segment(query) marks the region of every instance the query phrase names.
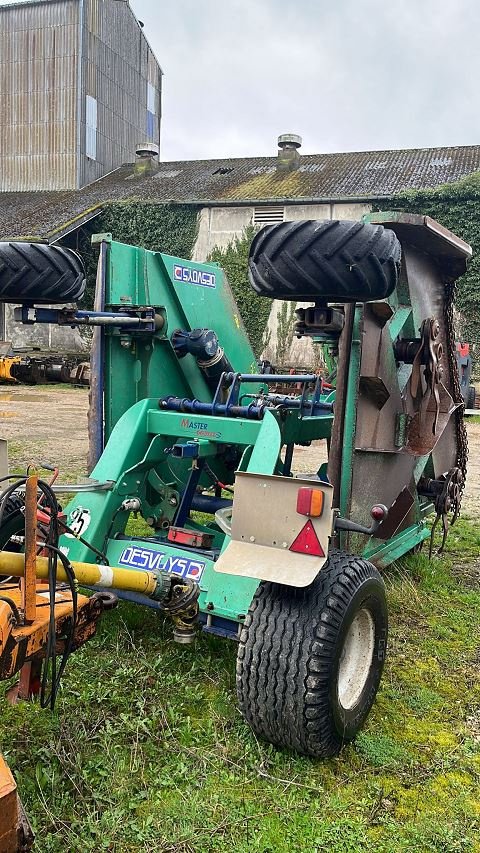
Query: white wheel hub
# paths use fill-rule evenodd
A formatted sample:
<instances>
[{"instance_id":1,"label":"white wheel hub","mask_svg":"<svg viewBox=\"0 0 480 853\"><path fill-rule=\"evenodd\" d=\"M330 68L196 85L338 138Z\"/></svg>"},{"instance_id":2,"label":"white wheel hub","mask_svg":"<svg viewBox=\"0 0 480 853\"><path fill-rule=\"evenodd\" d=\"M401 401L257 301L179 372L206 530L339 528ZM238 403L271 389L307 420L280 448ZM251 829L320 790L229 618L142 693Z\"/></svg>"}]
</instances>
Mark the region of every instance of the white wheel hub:
<instances>
[{"instance_id":1,"label":"white wheel hub","mask_svg":"<svg viewBox=\"0 0 480 853\"><path fill-rule=\"evenodd\" d=\"M370 611L363 607L355 616L346 635L340 659L338 675L338 696L341 706L346 710L352 709L359 700L368 678L373 658L375 641L375 631L374 624Z\"/></svg>"}]
</instances>

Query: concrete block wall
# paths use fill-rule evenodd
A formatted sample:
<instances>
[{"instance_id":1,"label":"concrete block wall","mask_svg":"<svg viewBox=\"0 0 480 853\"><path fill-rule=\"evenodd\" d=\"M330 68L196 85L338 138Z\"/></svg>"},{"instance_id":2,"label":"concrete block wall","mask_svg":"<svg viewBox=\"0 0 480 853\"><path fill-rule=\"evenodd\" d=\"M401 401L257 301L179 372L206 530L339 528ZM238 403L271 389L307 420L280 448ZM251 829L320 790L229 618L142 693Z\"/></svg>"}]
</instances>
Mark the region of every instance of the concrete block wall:
<instances>
[{"instance_id":1,"label":"concrete block wall","mask_svg":"<svg viewBox=\"0 0 480 853\"><path fill-rule=\"evenodd\" d=\"M202 209L199 218L199 230L192 257L195 261L204 262L215 247L225 248L237 236L241 236L244 229L254 221L254 206L249 206L230 207L206 207ZM371 210L371 205L360 203L333 203L329 204L285 204L285 221L294 221L310 219L347 219L358 220ZM309 339L296 340L294 337L286 360L288 364L309 367L316 367L315 349ZM268 326L270 341L263 355L275 364L278 339L277 333L278 325L278 313L282 304L280 300L273 300ZM298 306L313 304L299 302Z\"/></svg>"}]
</instances>

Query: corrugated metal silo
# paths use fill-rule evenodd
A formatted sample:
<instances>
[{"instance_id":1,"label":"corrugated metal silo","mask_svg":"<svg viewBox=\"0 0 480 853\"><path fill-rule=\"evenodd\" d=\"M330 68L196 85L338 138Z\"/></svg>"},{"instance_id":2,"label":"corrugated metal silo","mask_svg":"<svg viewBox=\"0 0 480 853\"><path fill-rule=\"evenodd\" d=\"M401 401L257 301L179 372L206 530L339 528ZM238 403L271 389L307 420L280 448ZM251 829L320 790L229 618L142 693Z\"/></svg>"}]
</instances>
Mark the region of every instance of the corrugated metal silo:
<instances>
[{"instance_id":1,"label":"corrugated metal silo","mask_svg":"<svg viewBox=\"0 0 480 853\"><path fill-rule=\"evenodd\" d=\"M93 181L125 162L133 161L136 144L147 139L159 144L161 111L161 69L129 5L127 0L44 0L0 7L0 191L72 189Z\"/></svg>"}]
</instances>

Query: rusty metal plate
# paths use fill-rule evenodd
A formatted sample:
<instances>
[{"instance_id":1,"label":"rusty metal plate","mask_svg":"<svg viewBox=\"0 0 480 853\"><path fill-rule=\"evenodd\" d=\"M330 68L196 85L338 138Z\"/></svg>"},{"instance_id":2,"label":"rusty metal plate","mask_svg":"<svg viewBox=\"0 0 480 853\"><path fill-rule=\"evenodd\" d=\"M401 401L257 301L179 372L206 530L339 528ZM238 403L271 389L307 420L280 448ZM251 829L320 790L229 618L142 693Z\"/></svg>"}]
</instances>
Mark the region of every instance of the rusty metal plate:
<instances>
[{"instance_id":1,"label":"rusty metal plate","mask_svg":"<svg viewBox=\"0 0 480 853\"><path fill-rule=\"evenodd\" d=\"M453 413L462 404L455 404L451 396L446 389L443 383L439 383L438 389L439 397L439 412L435 432L433 431L436 415L435 400L431 398L422 417L421 413L417 412L409 423L407 434L407 443L406 448L407 452L415 456L421 456L430 453L435 447L443 433Z\"/></svg>"},{"instance_id":2,"label":"rusty metal plate","mask_svg":"<svg viewBox=\"0 0 480 853\"><path fill-rule=\"evenodd\" d=\"M384 540L391 538L397 532L414 505L414 497L406 486L399 494L390 507L388 512L388 516L382 522L375 533L375 537Z\"/></svg>"}]
</instances>

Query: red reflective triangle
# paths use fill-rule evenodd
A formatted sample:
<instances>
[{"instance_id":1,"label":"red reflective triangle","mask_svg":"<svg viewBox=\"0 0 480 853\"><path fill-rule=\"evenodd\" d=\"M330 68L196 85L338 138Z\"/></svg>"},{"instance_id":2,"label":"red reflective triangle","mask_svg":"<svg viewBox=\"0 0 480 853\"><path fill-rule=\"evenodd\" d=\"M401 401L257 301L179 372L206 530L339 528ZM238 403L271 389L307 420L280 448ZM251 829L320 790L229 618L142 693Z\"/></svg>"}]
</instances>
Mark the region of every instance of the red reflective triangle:
<instances>
[{"instance_id":1,"label":"red reflective triangle","mask_svg":"<svg viewBox=\"0 0 480 853\"><path fill-rule=\"evenodd\" d=\"M303 553L311 555L323 557L325 553L320 543L314 528L312 522L308 520L289 548L289 551Z\"/></svg>"}]
</instances>

